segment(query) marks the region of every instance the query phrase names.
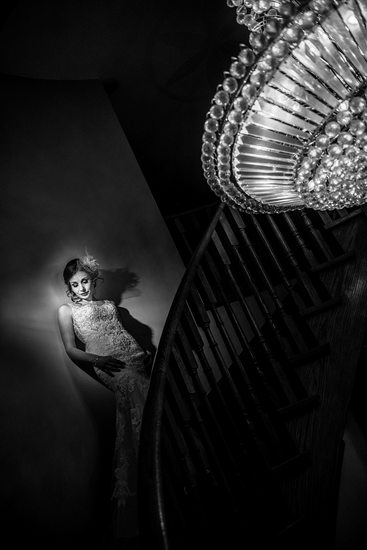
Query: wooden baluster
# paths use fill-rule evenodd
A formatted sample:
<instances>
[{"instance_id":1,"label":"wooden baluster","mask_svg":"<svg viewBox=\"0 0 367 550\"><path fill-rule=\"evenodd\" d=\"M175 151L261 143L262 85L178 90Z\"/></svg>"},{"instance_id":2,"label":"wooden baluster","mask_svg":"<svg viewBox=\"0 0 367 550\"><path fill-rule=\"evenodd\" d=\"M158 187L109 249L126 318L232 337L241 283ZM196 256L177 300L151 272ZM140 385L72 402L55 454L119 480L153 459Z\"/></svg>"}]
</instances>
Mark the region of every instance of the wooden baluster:
<instances>
[{"instance_id":1,"label":"wooden baluster","mask_svg":"<svg viewBox=\"0 0 367 550\"><path fill-rule=\"evenodd\" d=\"M183 358L181 361L181 367L187 369L200 396L200 401L203 406L205 413L211 424L214 433L221 445L221 449L233 472L238 475L237 459L233 450L229 445L228 440L228 432L224 431L216 416L198 372L198 366L190 344L183 329L179 326L177 331L178 343L181 343ZM209 382L210 387L217 400L221 405L221 412L228 425L232 426L233 420L230 416L225 401L217 384L210 366L207 362L205 357L202 364L204 372ZM178 353L178 347L175 352Z\"/></svg>"},{"instance_id":2,"label":"wooden baluster","mask_svg":"<svg viewBox=\"0 0 367 550\"><path fill-rule=\"evenodd\" d=\"M246 442L249 446L250 451L254 457L256 466L262 466L265 470L269 468L265 459L264 452L260 447L260 442L253 424L244 405L244 400L240 395L219 348L218 342L213 336L210 326L210 320L205 309L201 306L199 302L196 302L196 307L200 324L199 325L203 331L207 342L212 352L221 374L226 383L229 390L231 403L235 406L239 413L240 417L241 425L244 429L244 434L246 437ZM196 323L187 309L185 312L185 318L190 331L196 331Z\"/></svg>"},{"instance_id":3,"label":"wooden baluster","mask_svg":"<svg viewBox=\"0 0 367 550\"><path fill-rule=\"evenodd\" d=\"M252 245L248 237L244 220L238 212L229 209L226 216L232 230L235 234L239 234L240 242L244 247L247 255L251 258L256 268L256 275L259 275L272 299L278 314L277 319L279 319L282 329L289 340L294 351L300 351L301 348L299 344L300 336L293 323L293 321L285 312L283 305L276 292L274 286L270 281L267 275L263 264L259 256L256 252L256 247ZM240 261L244 265L243 256L239 251ZM261 297L261 291L257 286L257 291ZM253 280L250 273L248 271L250 280Z\"/></svg>"},{"instance_id":4,"label":"wooden baluster","mask_svg":"<svg viewBox=\"0 0 367 550\"><path fill-rule=\"evenodd\" d=\"M296 447L289 434L287 440L287 449L292 448L292 452L291 456L287 455L278 448L276 455L271 457L274 463L270 464L268 460L270 458L264 450L263 442L261 442L245 408L242 400L237 392L233 391L233 380L229 373L226 374L227 369L222 358L219 365L221 373L226 377L227 384L232 385L232 394L235 398L238 410L239 410L246 429L246 444L253 456L253 460L247 464L246 469L251 469L251 474L256 481L258 490L262 480L269 491L272 486L272 490L276 490L276 477L273 478L273 474L279 475L280 472L284 471L293 464L303 464L304 460L304 454L297 452ZM202 322L202 328L207 338L211 350L218 361L218 349L217 344L213 344L213 337L208 329L209 319L203 307L201 308ZM185 317L191 329L195 331L195 323L190 315L189 310L185 310ZM260 479L255 473L260 469L261 475ZM233 437L238 438L238 434L234 433Z\"/></svg>"},{"instance_id":5,"label":"wooden baluster","mask_svg":"<svg viewBox=\"0 0 367 550\"><path fill-rule=\"evenodd\" d=\"M313 225L311 221L305 212L300 211L300 215L304 223L306 229L308 233L310 241L313 246L313 250L319 250L321 254L322 261L320 263L328 262L333 259L333 255L328 244L325 239L323 239L319 231Z\"/></svg>"},{"instance_id":6,"label":"wooden baluster","mask_svg":"<svg viewBox=\"0 0 367 550\"><path fill-rule=\"evenodd\" d=\"M256 253L256 247L252 246L246 232L246 223L243 216L242 217L238 211L230 209L228 214L228 218L234 229L238 228L246 249L251 256L266 287L273 300L279 314L283 327L290 332L289 317L284 308L283 304L275 290L275 286L268 277L266 268L260 258L259 254ZM291 299L296 307L292 314L299 326L297 329L294 322L291 321L293 329L299 334L302 333L302 339L309 345L313 346L317 344L316 338L306 322L297 314L298 310L297 304L295 303L293 290L278 261L275 259L275 264L289 294ZM259 227L258 233L261 237L261 241L265 246L266 251L274 261L272 252L258 223L254 220L254 226ZM252 220L256 217L252 215Z\"/></svg>"},{"instance_id":7,"label":"wooden baluster","mask_svg":"<svg viewBox=\"0 0 367 550\"><path fill-rule=\"evenodd\" d=\"M294 291L293 287L290 282L270 244L265 235L261 226L257 221L255 216L247 217L247 219L250 219L251 223L265 250L267 255L271 260L274 267L288 294L287 301L290 300L292 304L292 313L297 320L298 325L299 323L304 338L308 345L313 346L317 345L317 341L307 322L302 317L300 314L301 307L299 303L298 297ZM306 286L301 288L307 293L307 299L302 301L305 304L312 302L312 297L308 294ZM300 293L302 298L303 292Z\"/></svg>"},{"instance_id":8,"label":"wooden baluster","mask_svg":"<svg viewBox=\"0 0 367 550\"><path fill-rule=\"evenodd\" d=\"M203 478L206 477L208 485L217 485L217 481L213 472L207 455L204 449L194 431L192 424L193 424L193 420L181 395L177 387L177 384L169 370L167 376L167 382L168 382L166 390L167 394L167 398L174 417L184 436L191 454L191 458L193 463L201 474Z\"/></svg>"},{"instance_id":9,"label":"wooden baluster","mask_svg":"<svg viewBox=\"0 0 367 550\"><path fill-rule=\"evenodd\" d=\"M265 341L260 333L260 344L262 357L260 363L258 361L252 350L248 337L244 331L242 326L222 289L222 281L217 269L217 263L213 260L208 250L204 255L204 261L208 266L208 271L214 279L214 284L215 292L219 297L220 302L224 304L225 309L237 336L244 350L246 350L251 358L251 368L253 368L253 373L259 384L261 381L262 392L266 394L269 401L273 403L280 401L279 404L282 404L283 410L287 410L288 398L276 377L273 366L275 360ZM189 256L192 252L189 242L184 238L185 247L188 251ZM268 384L268 377L272 381L273 387ZM264 371L261 365L265 365L266 374ZM233 294L238 297L238 292Z\"/></svg>"},{"instance_id":10,"label":"wooden baluster","mask_svg":"<svg viewBox=\"0 0 367 550\"><path fill-rule=\"evenodd\" d=\"M221 236L223 246L228 250L231 247L238 265L250 289L260 308L261 313L263 314L269 328L281 362L282 369L286 376L289 383L297 398L301 399L307 397L307 393L294 368L289 365L289 357L284 348L285 342L278 329L268 308L262 298L261 293L253 281L241 254L240 254L237 241L233 233L225 220L221 220L218 225L217 230L217 234Z\"/></svg>"},{"instance_id":11,"label":"wooden baluster","mask_svg":"<svg viewBox=\"0 0 367 550\"><path fill-rule=\"evenodd\" d=\"M206 252L204 258L204 264L208 266L205 272L208 277L214 277L214 283L213 290L219 299L219 303L223 304L225 310L231 321L233 327L243 349L251 359L250 363L254 368L255 377L260 381L264 389L268 394L270 399L275 403L279 404L289 402L281 386L279 392L279 382L276 378L273 368L273 363L275 360L270 350L264 342L262 342L263 346L257 347L257 352L259 355L259 361L257 355L253 349L253 342L250 343L249 336L244 330L241 322L238 318L237 314L228 300L222 289L220 276L218 271L219 261L215 261L210 253ZM256 344L260 343L257 340Z\"/></svg>"},{"instance_id":12,"label":"wooden baluster","mask_svg":"<svg viewBox=\"0 0 367 550\"><path fill-rule=\"evenodd\" d=\"M172 354L178 368L175 369L176 377L180 376L182 383L180 385L184 390L186 400L194 418L196 427L200 436L207 453L215 467L222 480L222 484L228 491L230 494L228 482L226 478L224 469L218 460L218 454L214 449L212 442L198 406L199 396L195 390L194 384L190 376L186 371L186 367L182 359L179 350L175 344L172 349ZM230 466L234 466L233 462ZM230 454L229 457L231 459Z\"/></svg>"},{"instance_id":13,"label":"wooden baluster","mask_svg":"<svg viewBox=\"0 0 367 550\"><path fill-rule=\"evenodd\" d=\"M307 397L307 393L303 385L294 368L290 366L289 358L282 344L285 343L275 323L271 314L261 296L261 292L252 280L249 272L241 254L240 254L237 241L225 219L221 219L216 230L217 234L221 236L222 244L227 250L231 247L240 270L259 305L262 313L267 322L267 326L270 328L273 338L274 343L277 349L277 353L280 358L282 367L290 386L294 392L295 396L300 399Z\"/></svg>"},{"instance_id":14,"label":"wooden baluster","mask_svg":"<svg viewBox=\"0 0 367 550\"><path fill-rule=\"evenodd\" d=\"M270 406L271 419L265 411L269 412L269 403L261 404L255 390L242 361L240 360L230 336L218 310L215 306L215 298L212 294L210 286L202 270L198 274L205 295L205 301L209 303L208 308L212 315L221 337L235 367L241 378L242 382L240 389L243 401L248 405L249 411L254 418L257 428L252 424L251 429L254 434L264 434L271 448L279 447L279 442L285 436L289 440L289 435L284 423L278 415L274 422L273 416L276 410L274 406ZM192 300L192 304L191 308L196 318L203 315L202 310L205 308L199 292L194 285L191 294ZM281 434L278 433L280 428ZM196 321L198 322L200 327L200 321Z\"/></svg>"},{"instance_id":15,"label":"wooden baluster","mask_svg":"<svg viewBox=\"0 0 367 550\"><path fill-rule=\"evenodd\" d=\"M268 375L269 369L264 369L264 357L262 356L260 362L250 344L240 322L237 318L236 314L230 303L226 301L226 297L223 292L220 285L220 278L217 269L217 264L213 260L210 254L207 252L204 257L204 263L200 270L208 280L213 277L213 287L211 284L212 291L214 295L214 304L218 303L222 305L227 315L242 348L242 352L241 365L246 365L246 374L249 378L253 378L256 384L256 390L261 397L262 402L274 421L278 429L278 434L284 446L289 452L293 452L296 448L294 443L284 425L284 422L279 415L280 410L284 414L291 414L299 406L291 405L285 406L279 409L279 400L273 386L271 386L268 380Z\"/></svg>"},{"instance_id":16,"label":"wooden baluster","mask_svg":"<svg viewBox=\"0 0 367 550\"><path fill-rule=\"evenodd\" d=\"M268 375L271 379L273 384L277 391L279 397L284 404L289 403L289 394L286 390L287 386L283 373L274 357L272 352L269 347L247 302L242 290L233 273L230 260L221 242L215 233L213 233L212 242L217 253L217 262L220 262L225 271L227 278L242 309L245 314L259 347L267 361L264 364L267 368Z\"/></svg>"},{"instance_id":17,"label":"wooden baluster","mask_svg":"<svg viewBox=\"0 0 367 550\"><path fill-rule=\"evenodd\" d=\"M250 219L253 227L263 243L268 254L271 259L274 266L284 285L292 299L296 309L299 310L300 308L298 300L298 296L300 296L306 307L314 304L314 303L319 301L319 298L308 281L299 280L298 282L299 292L295 293L293 286L289 279L280 262L277 255L274 251L272 245L266 236L262 227L255 216L251 216ZM276 235L279 242L280 237Z\"/></svg>"},{"instance_id":18,"label":"wooden baluster","mask_svg":"<svg viewBox=\"0 0 367 550\"><path fill-rule=\"evenodd\" d=\"M287 357L283 350L282 344L285 343L273 321L272 317L266 305L262 299L261 294L253 281L240 253L238 249L238 244L226 221L222 219L217 225L216 232L220 240L221 254L222 258L227 256L226 267L229 267L232 279L239 290L238 296L250 319L251 327L257 336L259 335L264 343L266 341L259 323L256 319L256 312L253 313L242 291L244 280L253 297L259 306L259 310L263 316L271 333L273 342L276 348L278 357L281 358L282 362L286 361ZM232 264L227 254L227 251L233 254L237 268L239 268L241 275L237 281L236 272L232 267ZM284 386L286 386L285 380L279 370L279 376L283 381Z\"/></svg>"},{"instance_id":19,"label":"wooden baluster","mask_svg":"<svg viewBox=\"0 0 367 550\"><path fill-rule=\"evenodd\" d=\"M219 302L224 308L243 350L245 350L251 358L251 364L253 364L256 371L258 380L261 380L264 388L269 395L269 399L274 403L279 400L274 392L274 388L269 384L267 375L261 367L252 348L247 335L243 329L242 325L237 316L230 302L229 303L220 285L220 279L216 265L209 254L205 254L205 261L208 265L207 270L202 273L207 273L214 278L214 293L218 296ZM269 355L268 357L265 359L269 359Z\"/></svg>"},{"instance_id":20,"label":"wooden baluster","mask_svg":"<svg viewBox=\"0 0 367 550\"><path fill-rule=\"evenodd\" d=\"M243 387L245 392L245 401L253 404L253 411L260 422L263 422L263 411L255 393L253 387L242 362L240 360L227 328L227 324L224 323L218 310L215 304L215 297L212 291L209 283L202 269L198 270L198 278L201 289L200 291L193 285L191 293L190 307L199 326L201 326L201 320L205 314L205 310L208 309L212 315L221 337L228 353L233 363L236 367L241 376L244 383ZM206 308L205 307L201 295L204 292Z\"/></svg>"},{"instance_id":21,"label":"wooden baluster","mask_svg":"<svg viewBox=\"0 0 367 550\"><path fill-rule=\"evenodd\" d=\"M285 213L281 215L287 227L287 232L293 240L296 246L295 250L299 253L299 258L304 268L309 269L307 268L313 267L318 260L319 255L318 252L319 252L318 248L311 247L307 246L305 241L299 230L298 225L295 224L291 215ZM322 254L322 249L320 249Z\"/></svg>"},{"instance_id":22,"label":"wooden baluster","mask_svg":"<svg viewBox=\"0 0 367 550\"><path fill-rule=\"evenodd\" d=\"M271 215L266 215L266 218L270 225L273 231L273 235L275 236L291 267L297 277L298 281L302 287L307 289L307 293L312 297L312 302L319 305L320 301L330 298L327 292L320 280L311 280L310 276L306 271L302 270L296 259L291 247L289 246Z\"/></svg>"},{"instance_id":23,"label":"wooden baluster","mask_svg":"<svg viewBox=\"0 0 367 550\"><path fill-rule=\"evenodd\" d=\"M223 495L228 503L230 502L234 509L237 509L242 497L244 491L249 489L250 483L243 471L243 464L236 462L233 455L233 449L230 449L229 442L233 448L233 442L229 441L227 433L225 438L218 422L218 418L215 414L208 400L202 411L200 405L204 404L197 401L191 393L189 397L195 419L197 431L201 438L202 443L205 447L218 479L219 485L223 491ZM173 352L179 370L185 370L185 364L177 347ZM210 416L208 416L208 408L210 411Z\"/></svg>"},{"instance_id":24,"label":"wooden baluster","mask_svg":"<svg viewBox=\"0 0 367 550\"><path fill-rule=\"evenodd\" d=\"M263 371L254 355L247 339L247 335L243 332L241 324L237 319L235 314L230 304L226 302L226 296L221 292L220 281L220 277L217 276L215 283L216 288L215 292L220 294L219 301L224 304L224 306L226 313L230 319L234 330L239 340L251 359L251 366L249 369L253 374L257 381L257 387L261 389L262 398L270 404L269 411L272 407L276 410L273 399L274 399L273 389L269 385ZM314 406L318 400L317 396L311 396L303 399L297 403L289 406L285 406L280 409L282 416L292 414L298 414L310 406ZM209 270L211 275L216 272L216 265L212 261ZM205 254L205 261L208 262L209 255ZM186 243L188 249L190 245Z\"/></svg>"},{"instance_id":25,"label":"wooden baluster","mask_svg":"<svg viewBox=\"0 0 367 550\"><path fill-rule=\"evenodd\" d=\"M204 344L198 331L192 331L190 340L187 339L186 333L179 324L178 332L181 342L183 342L186 348L191 345L197 355L210 386L211 390L219 405L220 409L220 419L226 426L228 437L232 432L231 439L234 443L235 442L242 457L242 459L253 466L251 458L248 452L248 449L243 438L243 434L239 427L237 418L233 416L233 412L226 401L225 397L216 379L209 361L206 356L204 349Z\"/></svg>"}]
</instances>

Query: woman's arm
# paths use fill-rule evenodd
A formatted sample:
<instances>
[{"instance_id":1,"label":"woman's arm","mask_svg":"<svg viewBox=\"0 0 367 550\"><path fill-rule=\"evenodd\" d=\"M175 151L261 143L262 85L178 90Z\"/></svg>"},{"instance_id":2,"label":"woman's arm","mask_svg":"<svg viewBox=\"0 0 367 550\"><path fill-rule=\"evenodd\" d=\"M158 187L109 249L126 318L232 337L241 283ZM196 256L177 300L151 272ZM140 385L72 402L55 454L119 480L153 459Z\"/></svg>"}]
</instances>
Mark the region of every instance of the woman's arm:
<instances>
[{"instance_id":1,"label":"woman's arm","mask_svg":"<svg viewBox=\"0 0 367 550\"><path fill-rule=\"evenodd\" d=\"M115 372L119 371L124 365L122 362L109 356L101 356L89 353L77 348L75 340L71 309L68 305L64 304L59 307L58 312L58 322L62 340L67 354L72 361L79 366L79 362L88 363L111 375Z\"/></svg>"}]
</instances>

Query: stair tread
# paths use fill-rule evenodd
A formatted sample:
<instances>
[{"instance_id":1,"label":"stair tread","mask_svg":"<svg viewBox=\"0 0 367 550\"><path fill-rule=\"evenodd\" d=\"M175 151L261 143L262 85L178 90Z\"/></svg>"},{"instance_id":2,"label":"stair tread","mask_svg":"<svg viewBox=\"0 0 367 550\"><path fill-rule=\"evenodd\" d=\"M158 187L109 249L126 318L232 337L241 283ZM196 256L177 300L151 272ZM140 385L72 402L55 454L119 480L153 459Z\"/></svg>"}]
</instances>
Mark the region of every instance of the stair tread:
<instances>
[{"instance_id":1,"label":"stair tread","mask_svg":"<svg viewBox=\"0 0 367 550\"><path fill-rule=\"evenodd\" d=\"M304 352L296 355L292 357L288 360L290 364L294 366L298 366L312 361L329 353L330 351L330 343L325 343L319 345Z\"/></svg>"},{"instance_id":2,"label":"stair tread","mask_svg":"<svg viewBox=\"0 0 367 550\"><path fill-rule=\"evenodd\" d=\"M289 419L299 415L305 413L310 409L315 407L319 404L320 400L319 395L315 394L300 400L295 403L288 405L282 407L278 409L278 414L285 419Z\"/></svg>"},{"instance_id":3,"label":"stair tread","mask_svg":"<svg viewBox=\"0 0 367 550\"><path fill-rule=\"evenodd\" d=\"M271 473L277 476L289 473L293 473L295 469L302 472L304 468L310 465L311 461L311 456L308 451L304 451L276 465L271 468Z\"/></svg>"},{"instance_id":4,"label":"stair tread","mask_svg":"<svg viewBox=\"0 0 367 550\"><path fill-rule=\"evenodd\" d=\"M300 314L302 317L306 317L317 314L337 306L342 302L343 298L343 296L339 296L327 300L322 302L321 303L314 306L308 307L301 310L300 309Z\"/></svg>"},{"instance_id":5,"label":"stair tread","mask_svg":"<svg viewBox=\"0 0 367 550\"><path fill-rule=\"evenodd\" d=\"M311 272L316 273L329 269L335 266L345 262L355 257L355 252L354 250L343 253L331 259L316 265L312 266L310 269Z\"/></svg>"},{"instance_id":6,"label":"stair tread","mask_svg":"<svg viewBox=\"0 0 367 550\"><path fill-rule=\"evenodd\" d=\"M362 214L363 213L362 209L358 209L345 216L340 217L336 220L331 221L325 224L324 227L326 229L332 229L341 225L342 224L347 222Z\"/></svg>"}]
</instances>

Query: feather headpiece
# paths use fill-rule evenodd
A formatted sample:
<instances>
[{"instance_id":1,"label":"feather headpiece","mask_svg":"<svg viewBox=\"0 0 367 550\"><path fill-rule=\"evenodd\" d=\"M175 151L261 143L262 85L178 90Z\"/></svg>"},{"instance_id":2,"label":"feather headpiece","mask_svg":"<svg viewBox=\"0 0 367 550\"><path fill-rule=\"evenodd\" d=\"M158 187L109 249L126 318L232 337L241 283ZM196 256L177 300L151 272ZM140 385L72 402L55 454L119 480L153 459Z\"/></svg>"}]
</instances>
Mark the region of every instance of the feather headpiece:
<instances>
[{"instance_id":1,"label":"feather headpiece","mask_svg":"<svg viewBox=\"0 0 367 550\"><path fill-rule=\"evenodd\" d=\"M97 260L91 255L87 253L85 256L79 258L79 260L81 267L87 268L90 272L98 273L99 268L99 264Z\"/></svg>"}]
</instances>

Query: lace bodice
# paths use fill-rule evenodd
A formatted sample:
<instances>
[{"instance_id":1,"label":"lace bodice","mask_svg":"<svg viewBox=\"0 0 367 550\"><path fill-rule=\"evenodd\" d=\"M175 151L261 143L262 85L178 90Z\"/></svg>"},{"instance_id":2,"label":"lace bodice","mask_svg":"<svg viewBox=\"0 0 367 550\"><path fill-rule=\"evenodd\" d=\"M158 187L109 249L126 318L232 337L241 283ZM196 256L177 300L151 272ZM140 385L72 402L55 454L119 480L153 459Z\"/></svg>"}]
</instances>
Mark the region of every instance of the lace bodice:
<instances>
[{"instance_id":1,"label":"lace bodice","mask_svg":"<svg viewBox=\"0 0 367 550\"><path fill-rule=\"evenodd\" d=\"M119 318L118 311L114 303L105 299L102 303L93 301L81 305L77 304L71 304L74 330L78 338L85 344L87 352L94 353L98 355L111 355L117 359L124 361L127 365L134 364L141 361L144 352L134 338L124 329Z\"/></svg>"}]
</instances>

